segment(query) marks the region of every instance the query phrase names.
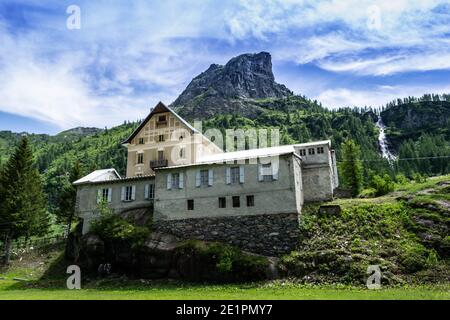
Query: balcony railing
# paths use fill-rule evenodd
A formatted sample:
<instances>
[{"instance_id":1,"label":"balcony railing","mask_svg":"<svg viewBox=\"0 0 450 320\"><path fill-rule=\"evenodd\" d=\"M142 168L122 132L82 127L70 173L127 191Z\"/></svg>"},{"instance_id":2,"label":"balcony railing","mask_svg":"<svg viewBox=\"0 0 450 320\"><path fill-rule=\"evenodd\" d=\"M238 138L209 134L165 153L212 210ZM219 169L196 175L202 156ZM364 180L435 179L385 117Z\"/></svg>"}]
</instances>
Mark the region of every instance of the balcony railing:
<instances>
[{"instance_id":1,"label":"balcony railing","mask_svg":"<svg viewBox=\"0 0 450 320\"><path fill-rule=\"evenodd\" d=\"M156 160L151 160L150 162L150 166L153 170L153 168L167 167L168 165L168 160L166 159L160 159Z\"/></svg>"}]
</instances>

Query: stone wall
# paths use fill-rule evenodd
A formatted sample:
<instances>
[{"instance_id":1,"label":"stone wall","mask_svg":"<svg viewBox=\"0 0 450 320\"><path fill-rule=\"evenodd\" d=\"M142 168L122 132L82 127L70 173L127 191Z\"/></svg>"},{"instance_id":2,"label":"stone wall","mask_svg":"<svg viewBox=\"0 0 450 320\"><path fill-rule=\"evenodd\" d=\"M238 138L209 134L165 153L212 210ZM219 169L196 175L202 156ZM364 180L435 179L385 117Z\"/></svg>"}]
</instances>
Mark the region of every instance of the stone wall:
<instances>
[{"instance_id":1,"label":"stone wall","mask_svg":"<svg viewBox=\"0 0 450 320\"><path fill-rule=\"evenodd\" d=\"M182 239L193 239L224 242L233 245L250 252L271 256L277 256L288 253L296 248L299 236L298 219L298 213L287 213L283 214L274 214L228 217L223 217L175 220L163 220L155 221L153 226L154 230L174 235Z\"/></svg>"}]
</instances>

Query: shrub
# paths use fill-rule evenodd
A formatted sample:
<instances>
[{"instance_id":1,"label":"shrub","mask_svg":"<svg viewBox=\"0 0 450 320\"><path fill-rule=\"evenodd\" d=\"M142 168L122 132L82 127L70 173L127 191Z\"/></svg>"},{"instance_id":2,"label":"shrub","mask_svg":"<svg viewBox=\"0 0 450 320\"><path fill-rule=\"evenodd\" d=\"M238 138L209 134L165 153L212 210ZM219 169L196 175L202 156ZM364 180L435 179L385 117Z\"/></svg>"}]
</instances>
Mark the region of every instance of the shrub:
<instances>
[{"instance_id":1,"label":"shrub","mask_svg":"<svg viewBox=\"0 0 450 320\"><path fill-rule=\"evenodd\" d=\"M137 226L116 214L104 203L101 203L98 208L98 212L100 213L100 217L91 224L91 232L98 235L103 240L109 241L120 240L125 240L130 242L134 246L141 246L150 233L150 229L149 226Z\"/></svg>"},{"instance_id":2,"label":"shrub","mask_svg":"<svg viewBox=\"0 0 450 320\"><path fill-rule=\"evenodd\" d=\"M397 174L395 178L396 182L400 185L403 185L408 183L408 180L404 174Z\"/></svg>"},{"instance_id":3,"label":"shrub","mask_svg":"<svg viewBox=\"0 0 450 320\"><path fill-rule=\"evenodd\" d=\"M359 195L360 198L371 198L376 197L377 191L376 189L372 188L367 188L363 190Z\"/></svg>"},{"instance_id":4,"label":"shrub","mask_svg":"<svg viewBox=\"0 0 450 320\"><path fill-rule=\"evenodd\" d=\"M377 196L381 196L386 194L394 190L395 186L394 182L392 180L388 174L386 174L382 177L378 175L376 175L372 176L372 178L369 184L370 187L375 190L375 195Z\"/></svg>"},{"instance_id":5,"label":"shrub","mask_svg":"<svg viewBox=\"0 0 450 320\"><path fill-rule=\"evenodd\" d=\"M426 177L423 176L419 173L414 173L413 176L413 180L417 183L423 183L427 181Z\"/></svg>"},{"instance_id":6,"label":"shrub","mask_svg":"<svg viewBox=\"0 0 450 320\"><path fill-rule=\"evenodd\" d=\"M425 269L428 265L427 261L430 254L430 251L426 249L423 245L415 243L410 243L403 246L403 249L400 255L399 260L401 265L407 273L413 273Z\"/></svg>"}]
</instances>

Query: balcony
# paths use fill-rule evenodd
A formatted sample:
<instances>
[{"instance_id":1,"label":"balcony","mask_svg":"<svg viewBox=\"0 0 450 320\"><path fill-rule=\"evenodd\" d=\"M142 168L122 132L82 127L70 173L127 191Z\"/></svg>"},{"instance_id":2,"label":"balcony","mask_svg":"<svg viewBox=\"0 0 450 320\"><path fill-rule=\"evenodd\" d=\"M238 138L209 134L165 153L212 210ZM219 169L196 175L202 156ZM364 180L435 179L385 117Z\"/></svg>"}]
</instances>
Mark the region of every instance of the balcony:
<instances>
[{"instance_id":1,"label":"balcony","mask_svg":"<svg viewBox=\"0 0 450 320\"><path fill-rule=\"evenodd\" d=\"M155 168L167 167L168 165L168 160L166 159L160 159L156 160L151 160L150 163L150 168L154 169Z\"/></svg>"}]
</instances>

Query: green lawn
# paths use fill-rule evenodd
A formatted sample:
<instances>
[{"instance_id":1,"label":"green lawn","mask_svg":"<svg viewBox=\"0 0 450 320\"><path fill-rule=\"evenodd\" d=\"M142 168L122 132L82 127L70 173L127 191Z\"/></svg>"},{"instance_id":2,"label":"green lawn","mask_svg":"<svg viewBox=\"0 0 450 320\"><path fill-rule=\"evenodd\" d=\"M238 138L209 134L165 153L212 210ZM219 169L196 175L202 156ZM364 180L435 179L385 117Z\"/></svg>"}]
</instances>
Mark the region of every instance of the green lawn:
<instances>
[{"instance_id":1,"label":"green lawn","mask_svg":"<svg viewBox=\"0 0 450 320\"><path fill-rule=\"evenodd\" d=\"M9 280L0 280L0 300L29 299L64 300L64 299L79 300L87 299L91 300L118 299L138 300L143 299L191 299L195 300L218 299L282 299L295 300L318 299L421 299L450 299L450 285L442 285L422 287L396 288L389 288L378 290L370 290L363 288L305 286L276 282L236 285L200 285L164 282L154 282L126 284L121 287L117 285L90 284L85 289L77 290L66 290L62 284L58 287L54 285L50 288L37 288L24 282ZM98 285L98 289L93 287Z\"/></svg>"}]
</instances>

